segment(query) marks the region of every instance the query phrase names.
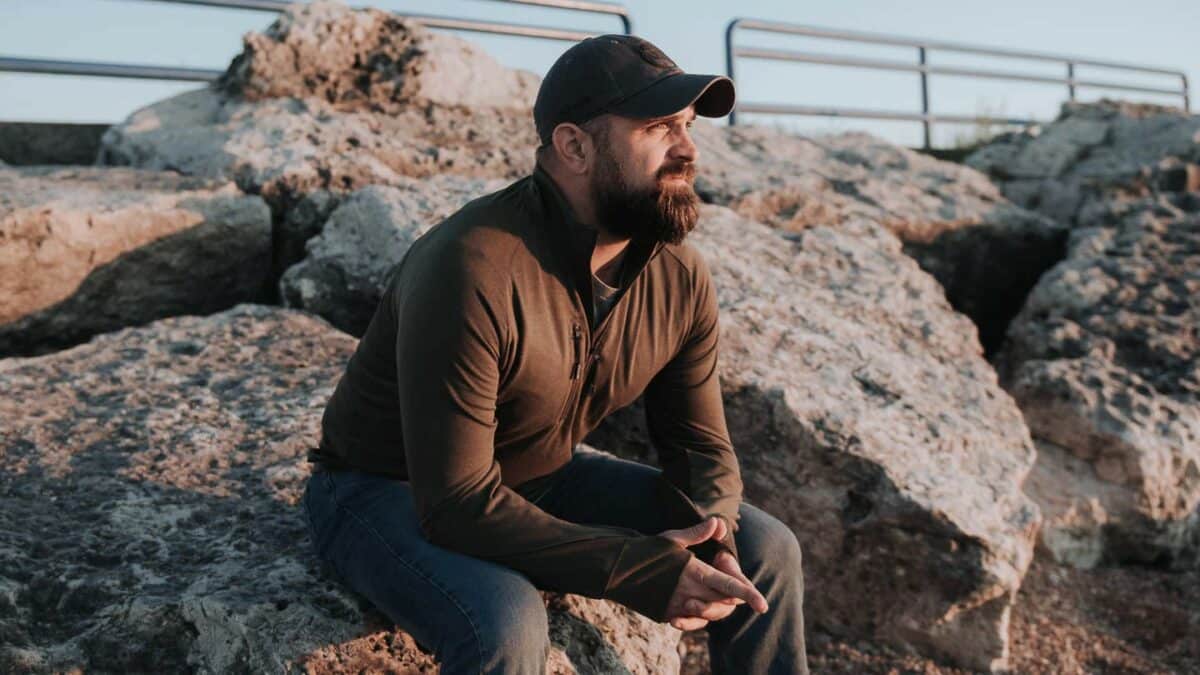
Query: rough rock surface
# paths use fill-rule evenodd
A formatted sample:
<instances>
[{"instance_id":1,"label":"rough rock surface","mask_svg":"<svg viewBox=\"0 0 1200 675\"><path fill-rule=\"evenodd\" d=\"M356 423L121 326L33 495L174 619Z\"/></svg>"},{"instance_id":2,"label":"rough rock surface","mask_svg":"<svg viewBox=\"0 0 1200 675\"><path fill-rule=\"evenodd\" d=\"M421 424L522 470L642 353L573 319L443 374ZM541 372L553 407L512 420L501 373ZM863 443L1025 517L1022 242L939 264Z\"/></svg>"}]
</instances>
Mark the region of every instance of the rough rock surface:
<instances>
[{"instance_id":1,"label":"rough rock surface","mask_svg":"<svg viewBox=\"0 0 1200 675\"><path fill-rule=\"evenodd\" d=\"M832 226L860 217L879 223L900 237L905 251L941 283L954 307L972 318L989 353L1000 346L1007 324L1042 272L1062 258L1065 228L1053 221L1011 204L984 175L973 169L906 149L861 132L805 137L760 127L719 127L697 123L694 133L700 153L697 189L707 201L727 206L744 216L792 232L816 225Z\"/></svg>"},{"instance_id":2,"label":"rough rock surface","mask_svg":"<svg viewBox=\"0 0 1200 675\"><path fill-rule=\"evenodd\" d=\"M989 175L1011 201L1042 213L1065 225L1085 227L1103 225L1111 201L1135 201L1162 193L1200 192L1200 115L1189 115L1176 108L1103 100L1097 103L1064 103L1057 120L1043 128L1003 135L966 158L965 163Z\"/></svg>"},{"instance_id":3,"label":"rough rock surface","mask_svg":"<svg viewBox=\"0 0 1200 675\"><path fill-rule=\"evenodd\" d=\"M970 321L950 308L938 284L901 251L899 239L879 226L858 218L834 227L814 226L800 233L782 233L721 207L705 206L697 230L689 237L708 260L719 292L721 315L721 373L727 417L742 469L746 500L781 518L798 534L805 554L806 614L812 624L837 634L863 636L980 669L1004 668L1010 607L1030 559L1040 514L1020 489L1036 455L1019 411L984 358ZM598 448L652 462L639 404L612 416L587 441Z\"/></svg>"},{"instance_id":4,"label":"rough rock surface","mask_svg":"<svg viewBox=\"0 0 1200 675\"><path fill-rule=\"evenodd\" d=\"M533 73L502 67L472 42L428 31L411 21L378 9L350 10L344 3L319 0L285 13L262 33L247 33L243 49L217 84L230 95L250 101L284 97L324 99L339 109L364 109L385 113L415 104L428 103L455 106L525 109L533 103L540 79Z\"/></svg>"},{"instance_id":5,"label":"rough rock surface","mask_svg":"<svg viewBox=\"0 0 1200 675\"><path fill-rule=\"evenodd\" d=\"M402 187L369 186L348 196L332 212L319 235L307 241L307 257L284 273L280 283L280 292L285 304L317 313L337 327L355 336L363 334L380 299L386 274L401 258L416 238L471 199L503 187L507 181L470 179L453 176L437 176L419 181L411 180L401 183Z\"/></svg>"},{"instance_id":6,"label":"rough rock surface","mask_svg":"<svg viewBox=\"0 0 1200 675\"><path fill-rule=\"evenodd\" d=\"M105 134L98 162L174 169L187 174L231 178L246 192L263 195L280 215L304 195L318 189L345 193L370 184L398 184L403 176L422 177L438 174L515 178L532 170L536 136L530 112L538 81L534 74L504 68L472 44L453 36L434 33L417 24L374 9L352 10L338 2L295 4L263 33L246 35L244 50L233 62L217 86L186 92L139 110Z\"/></svg>"},{"instance_id":7,"label":"rough rock surface","mask_svg":"<svg viewBox=\"0 0 1200 675\"><path fill-rule=\"evenodd\" d=\"M1085 567L1113 561L1177 562L1194 557L1200 540L1200 194L1184 199L1110 203L1109 226L1075 229L1068 258L1045 275L1014 322L1001 364L1007 386L1023 409L1032 434L1048 446L1039 465L1040 501L1048 508L1043 543L1061 560Z\"/></svg>"},{"instance_id":8,"label":"rough rock surface","mask_svg":"<svg viewBox=\"0 0 1200 675\"><path fill-rule=\"evenodd\" d=\"M39 353L82 342L92 335L177 314L215 312L241 302L258 300L269 287L268 269L271 255L270 212L260 198L243 195L230 183L161 172L118 168L0 168L0 325L0 355Z\"/></svg>"},{"instance_id":9,"label":"rough rock surface","mask_svg":"<svg viewBox=\"0 0 1200 675\"><path fill-rule=\"evenodd\" d=\"M364 600L323 574L311 550L298 504L308 472L303 453L316 437L322 408L355 344L354 339L299 311L241 304L211 317L177 317L111 333L55 355L0 360L0 493L0 672L295 672L433 672L432 660ZM610 602L545 592L555 649L549 673L677 672L679 632Z\"/></svg>"}]
</instances>

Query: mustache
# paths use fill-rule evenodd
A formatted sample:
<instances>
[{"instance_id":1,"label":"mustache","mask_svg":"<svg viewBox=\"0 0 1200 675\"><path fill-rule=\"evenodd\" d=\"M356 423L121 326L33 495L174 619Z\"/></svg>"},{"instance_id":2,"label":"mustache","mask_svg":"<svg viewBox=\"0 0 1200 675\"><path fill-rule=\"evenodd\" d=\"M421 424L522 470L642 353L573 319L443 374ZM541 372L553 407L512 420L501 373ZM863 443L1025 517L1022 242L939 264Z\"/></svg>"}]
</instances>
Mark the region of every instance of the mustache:
<instances>
[{"instance_id":1,"label":"mustache","mask_svg":"<svg viewBox=\"0 0 1200 675\"><path fill-rule=\"evenodd\" d=\"M683 164L667 167L662 167L657 173L657 179L660 180L670 177L677 176L691 181L695 178L696 170L695 163L688 162Z\"/></svg>"}]
</instances>

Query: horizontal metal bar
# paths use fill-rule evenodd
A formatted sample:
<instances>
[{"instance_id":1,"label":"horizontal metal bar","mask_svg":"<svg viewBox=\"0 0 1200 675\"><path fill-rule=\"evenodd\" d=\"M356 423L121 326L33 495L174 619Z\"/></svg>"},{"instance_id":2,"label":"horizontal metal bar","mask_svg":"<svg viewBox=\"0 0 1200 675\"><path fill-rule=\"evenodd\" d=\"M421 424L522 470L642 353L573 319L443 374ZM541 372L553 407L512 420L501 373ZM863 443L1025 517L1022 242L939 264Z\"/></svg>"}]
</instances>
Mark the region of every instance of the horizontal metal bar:
<instances>
[{"instance_id":1,"label":"horizontal metal bar","mask_svg":"<svg viewBox=\"0 0 1200 675\"><path fill-rule=\"evenodd\" d=\"M565 9L595 13L611 14L620 16L628 14L627 8L614 3L577 0L492 0L492 1L560 9Z\"/></svg>"},{"instance_id":2,"label":"horizontal metal bar","mask_svg":"<svg viewBox=\"0 0 1200 675\"><path fill-rule=\"evenodd\" d=\"M912 38L887 34L831 29L804 25L773 22L747 18L738 18L731 21L731 26L742 29L791 34L822 38L909 47L933 49L992 56L1059 62L1177 76L1182 75L1181 71L1143 65L1112 62L1079 57L993 47L984 47L952 42Z\"/></svg>"},{"instance_id":3,"label":"horizontal metal bar","mask_svg":"<svg viewBox=\"0 0 1200 675\"><path fill-rule=\"evenodd\" d=\"M398 16L415 20L429 27L565 41L578 41L597 34L593 32L511 23L474 20L445 16L392 12ZM139 0L145 1L195 5L258 11L281 12L294 3L286 0ZM561 0L497 0L512 3L586 11L602 11L598 10L585 10L584 6L596 5L604 7L603 13L616 15L622 19L628 33L631 26L625 13L610 11L614 6L597 3L572 3Z\"/></svg>"},{"instance_id":4,"label":"horizontal metal bar","mask_svg":"<svg viewBox=\"0 0 1200 675\"><path fill-rule=\"evenodd\" d=\"M209 81L219 76L224 71L207 69L93 62L64 61L7 57L0 57L0 71L51 74L116 77L121 78L152 79L194 81Z\"/></svg>"},{"instance_id":5,"label":"horizontal metal bar","mask_svg":"<svg viewBox=\"0 0 1200 675\"><path fill-rule=\"evenodd\" d=\"M555 28L496 22L487 22L441 16L409 14L400 14L401 17L412 19L429 27L462 30L466 31L576 42L597 34L595 33Z\"/></svg>"},{"instance_id":6,"label":"horizontal metal bar","mask_svg":"<svg viewBox=\"0 0 1200 675\"><path fill-rule=\"evenodd\" d=\"M633 35L632 22L629 12L625 7L612 3L577 0L492 0L498 2L505 2L535 6L579 11L591 13L608 14L616 16L621 20L623 27L623 32L628 35Z\"/></svg>"},{"instance_id":7,"label":"horizontal metal bar","mask_svg":"<svg viewBox=\"0 0 1200 675\"><path fill-rule=\"evenodd\" d=\"M1044 76L996 70L949 66L924 65L899 61L836 56L786 50L742 47L734 50L734 55L748 58L791 61L817 64L887 70L893 70L945 75L1034 82L1059 85L1111 89L1178 96L1181 90L1128 85L1113 82Z\"/></svg>"},{"instance_id":8,"label":"horizontal metal bar","mask_svg":"<svg viewBox=\"0 0 1200 675\"><path fill-rule=\"evenodd\" d=\"M788 114L819 116L864 118L937 123L941 122L966 123L989 122L995 124L1026 126L1041 123L1037 120L1005 117L986 117L958 115L910 113L906 112L844 107L828 107L785 104L774 104L749 102L736 104L736 110L740 113Z\"/></svg>"}]
</instances>

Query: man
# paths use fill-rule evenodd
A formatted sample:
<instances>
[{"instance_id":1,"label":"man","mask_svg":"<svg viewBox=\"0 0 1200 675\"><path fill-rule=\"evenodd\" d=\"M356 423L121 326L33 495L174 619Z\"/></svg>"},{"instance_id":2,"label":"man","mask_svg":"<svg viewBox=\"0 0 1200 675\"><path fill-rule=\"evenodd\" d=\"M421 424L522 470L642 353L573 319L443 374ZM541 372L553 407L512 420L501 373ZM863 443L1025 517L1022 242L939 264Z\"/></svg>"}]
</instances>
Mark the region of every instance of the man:
<instances>
[{"instance_id":1,"label":"man","mask_svg":"<svg viewBox=\"0 0 1200 675\"><path fill-rule=\"evenodd\" d=\"M390 274L383 297L326 409L304 505L317 554L344 580L436 656L444 673L542 673L550 642L541 589L605 598L686 631L707 626L714 673L806 673L800 548L789 527L741 499L742 481L726 425L717 372L717 299L707 265L685 238L697 223L698 199L692 186L698 152L687 131L696 115L723 117L734 105L733 83L725 77L686 74L651 43L630 36L606 35L578 42L556 61L541 85L533 113L541 144L534 173L470 203L417 239ZM647 428L663 469L588 450L578 444L604 417L644 394Z\"/></svg>"}]
</instances>

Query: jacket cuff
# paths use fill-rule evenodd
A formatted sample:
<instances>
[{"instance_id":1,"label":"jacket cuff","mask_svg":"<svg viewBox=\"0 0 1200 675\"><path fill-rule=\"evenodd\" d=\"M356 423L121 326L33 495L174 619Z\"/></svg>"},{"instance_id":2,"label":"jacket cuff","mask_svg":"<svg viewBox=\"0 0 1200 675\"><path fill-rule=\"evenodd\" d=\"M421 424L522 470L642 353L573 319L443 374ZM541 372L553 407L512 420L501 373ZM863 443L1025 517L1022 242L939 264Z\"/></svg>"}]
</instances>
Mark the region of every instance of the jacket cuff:
<instances>
[{"instance_id":1,"label":"jacket cuff","mask_svg":"<svg viewBox=\"0 0 1200 675\"><path fill-rule=\"evenodd\" d=\"M656 535L630 538L622 548L607 585L600 597L620 603L658 623L667 622L667 605L675 590L684 569L693 556L690 551L679 546L670 540Z\"/></svg>"}]
</instances>

